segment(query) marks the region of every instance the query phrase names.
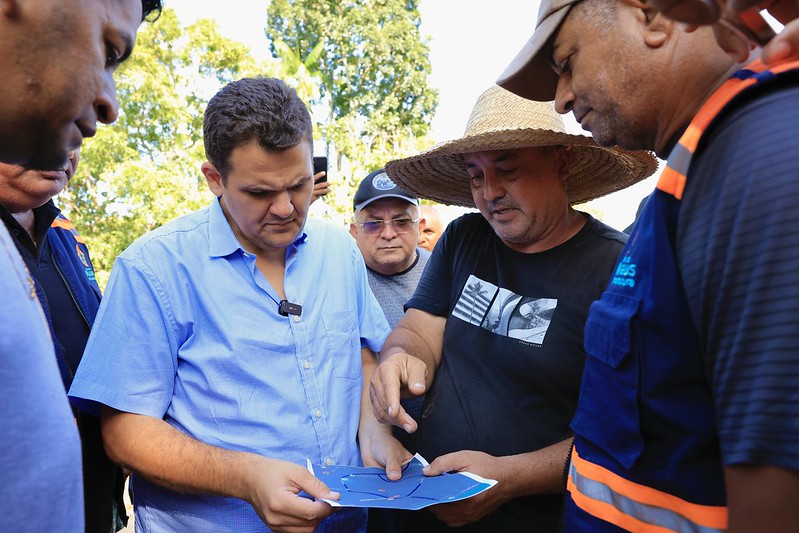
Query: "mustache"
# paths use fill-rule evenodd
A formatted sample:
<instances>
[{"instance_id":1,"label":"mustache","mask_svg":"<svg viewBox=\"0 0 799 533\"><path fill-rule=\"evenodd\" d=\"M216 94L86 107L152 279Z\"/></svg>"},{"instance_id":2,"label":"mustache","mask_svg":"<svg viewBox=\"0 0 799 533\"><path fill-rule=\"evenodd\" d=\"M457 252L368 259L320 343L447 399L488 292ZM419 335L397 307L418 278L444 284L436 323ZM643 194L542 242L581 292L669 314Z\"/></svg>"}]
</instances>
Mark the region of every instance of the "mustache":
<instances>
[{"instance_id":1,"label":"mustache","mask_svg":"<svg viewBox=\"0 0 799 533\"><path fill-rule=\"evenodd\" d=\"M512 209L517 207L514 202L505 198L497 200L488 202L487 205L488 212L492 212L504 209Z\"/></svg>"}]
</instances>

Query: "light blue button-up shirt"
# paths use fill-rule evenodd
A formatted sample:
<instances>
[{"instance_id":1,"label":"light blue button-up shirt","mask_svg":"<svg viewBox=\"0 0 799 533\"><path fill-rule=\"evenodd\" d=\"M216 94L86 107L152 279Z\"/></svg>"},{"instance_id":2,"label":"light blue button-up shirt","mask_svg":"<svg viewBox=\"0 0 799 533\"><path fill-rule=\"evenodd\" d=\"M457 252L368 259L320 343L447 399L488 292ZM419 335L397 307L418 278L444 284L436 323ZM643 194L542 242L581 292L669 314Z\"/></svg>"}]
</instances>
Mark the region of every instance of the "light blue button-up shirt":
<instances>
[{"instance_id":1,"label":"light blue button-up shirt","mask_svg":"<svg viewBox=\"0 0 799 533\"><path fill-rule=\"evenodd\" d=\"M343 230L324 222L308 221L304 233L287 249L284 288L288 301L302 305L301 316L278 314L279 297L255 265L256 257L241 247L225 218L217 200L207 208L178 219L140 238L117 259L81 364L69 394L83 408L105 404L117 410L158 417L198 440L228 449L251 452L304 465L307 457L319 464L361 464L356 441L362 386L361 347L379 351L390 329L368 285L366 270L354 240ZM137 527L144 531L265 531L265 526L248 503L236 499L181 494L159 487L138 476L134 478ZM332 523L341 522L340 531L352 531L345 514L335 513Z\"/></svg>"}]
</instances>

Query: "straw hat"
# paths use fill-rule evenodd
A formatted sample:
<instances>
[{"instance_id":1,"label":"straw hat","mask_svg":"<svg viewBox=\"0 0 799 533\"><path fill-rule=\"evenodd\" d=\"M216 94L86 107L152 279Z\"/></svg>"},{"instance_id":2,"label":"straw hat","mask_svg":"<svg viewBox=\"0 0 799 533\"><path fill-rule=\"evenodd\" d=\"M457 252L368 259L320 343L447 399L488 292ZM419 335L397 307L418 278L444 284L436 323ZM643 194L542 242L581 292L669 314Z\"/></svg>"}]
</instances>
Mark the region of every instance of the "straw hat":
<instances>
[{"instance_id":1,"label":"straw hat","mask_svg":"<svg viewBox=\"0 0 799 533\"><path fill-rule=\"evenodd\" d=\"M446 204L475 207L470 188L470 177L466 169L463 154L493 150L560 145L569 147L570 171L565 185L571 204L582 203L624 188L637 182L652 174L657 169L657 161L650 152L638 151L633 152L600 147L588 136L567 134L552 102L537 102L521 98L497 86L493 86L480 96L468 121L464 135L458 139L437 144L429 150L415 156L390 162L385 169L390 178L412 194Z\"/></svg>"}]
</instances>

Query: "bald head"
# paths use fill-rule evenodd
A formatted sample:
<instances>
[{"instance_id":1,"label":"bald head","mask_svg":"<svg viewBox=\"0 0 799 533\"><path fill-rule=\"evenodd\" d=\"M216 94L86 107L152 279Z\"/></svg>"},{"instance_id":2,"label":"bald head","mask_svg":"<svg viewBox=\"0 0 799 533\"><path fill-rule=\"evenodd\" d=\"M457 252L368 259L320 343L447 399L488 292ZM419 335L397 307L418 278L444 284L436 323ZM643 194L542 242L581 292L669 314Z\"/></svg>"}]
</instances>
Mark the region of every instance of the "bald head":
<instances>
[{"instance_id":1,"label":"bald head","mask_svg":"<svg viewBox=\"0 0 799 533\"><path fill-rule=\"evenodd\" d=\"M439 213L433 206L427 205L421 205L421 214L419 238L418 245L424 248L431 252L438 241L443 231L442 222Z\"/></svg>"}]
</instances>

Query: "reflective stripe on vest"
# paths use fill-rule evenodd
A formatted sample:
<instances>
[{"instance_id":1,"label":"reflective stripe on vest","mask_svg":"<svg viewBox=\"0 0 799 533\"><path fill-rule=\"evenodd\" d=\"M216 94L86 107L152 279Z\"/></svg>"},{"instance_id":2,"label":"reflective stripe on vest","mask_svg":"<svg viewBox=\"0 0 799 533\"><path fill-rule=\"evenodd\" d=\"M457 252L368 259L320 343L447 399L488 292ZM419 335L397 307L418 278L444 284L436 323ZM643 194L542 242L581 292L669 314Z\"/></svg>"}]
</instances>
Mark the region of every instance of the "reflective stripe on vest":
<instances>
[{"instance_id":1,"label":"reflective stripe on vest","mask_svg":"<svg viewBox=\"0 0 799 533\"><path fill-rule=\"evenodd\" d=\"M694 153L707 127L718 114L734 97L747 88L755 84L764 77L770 77L781 72L799 68L799 61L793 59L768 68L759 60L754 61L738 72L721 86L702 107L695 116L675 147L669 155L666 165L657 184L657 188L681 200L685 186L687 173Z\"/></svg>"},{"instance_id":2,"label":"reflective stripe on vest","mask_svg":"<svg viewBox=\"0 0 799 533\"><path fill-rule=\"evenodd\" d=\"M710 506L694 504L670 494L632 482L598 465L586 461L574 450L572 456L567 484L567 488L573 501L581 508L590 514L605 521L627 530L645 533L688 532L710 533L723 531L727 525L727 508L722 506Z\"/></svg>"},{"instance_id":3,"label":"reflective stripe on vest","mask_svg":"<svg viewBox=\"0 0 799 533\"><path fill-rule=\"evenodd\" d=\"M72 223L66 218L62 215L58 215L52 223L50 227L57 228L61 228L68 231L72 234L76 241L80 243L85 244L85 242Z\"/></svg>"}]
</instances>

